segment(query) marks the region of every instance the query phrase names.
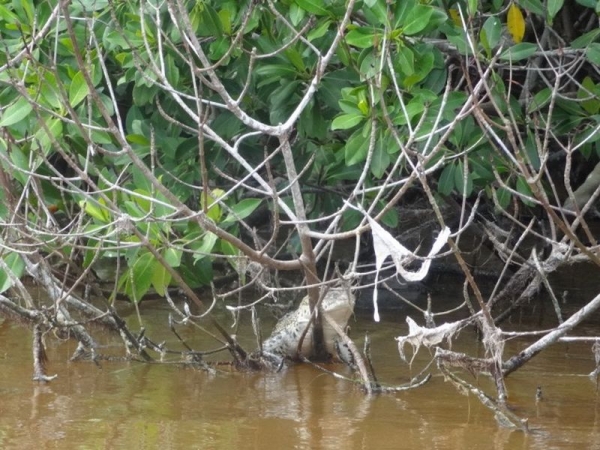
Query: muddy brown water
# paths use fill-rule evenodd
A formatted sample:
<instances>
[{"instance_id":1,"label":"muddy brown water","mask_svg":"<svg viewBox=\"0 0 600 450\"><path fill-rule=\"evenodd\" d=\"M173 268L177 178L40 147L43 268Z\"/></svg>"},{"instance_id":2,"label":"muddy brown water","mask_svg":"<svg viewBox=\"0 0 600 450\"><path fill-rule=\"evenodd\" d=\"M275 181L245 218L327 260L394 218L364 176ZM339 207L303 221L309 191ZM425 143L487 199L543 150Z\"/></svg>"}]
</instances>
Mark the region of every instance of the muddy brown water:
<instances>
[{"instance_id":1,"label":"muddy brown water","mask_svg":"<svg viewBox=\"0 0 600 450\"><path fill-rule=\"evenodd\" d=\"M7 449L438 449L600 449L600 396L595 383L587 375L596 367L589 343L556 344L507 379L510 405L519 416L528 419L532 433L526 434L498 426L491 413L475 397L461 394L434 369L431 381L420 388L405 392L367 396L352 384L335 378L307 365L296 365L276 374L252 373L220 373L214 375L173 365L112 362L103 362L100 367L88 362L68 363L75 344L48 339L49 373L60 375L47 385L32 382L30 332L0 319L0 449ZM384 315L382 322L375 324L370 315L361 315L352 320L352 333L360 344L366 330L371 337L373 357L379 380L387 384L403 384L430 361L431 353L422 348L410 369L400 361L394 337L407 332L404 316L397 312ZM177 348L176 339L168 332L166 307L157 301L142 304L142 316L149 335ZM463 331L452 344L452 349L475 355L482 352L472 331ZM532 338L507 341L505 355L510 356L531 342ZM461 377L494 395L489 380L461 373ZM578 334L598 335L598 320L580 327ZM196 346L202 346L197 330L185 329L181 333ZM521 317L519 327L538 326L536 313L529 317ZM350 376L345 367L332 365L331 369ZM536 402L536 387L541 385L543 398ZM129 324L136 324L135 313L128 316ZM245 320L239 335L250 330ZM503 329L509 330L515 323L505 323Z\"/></svg>"}]
</instances>

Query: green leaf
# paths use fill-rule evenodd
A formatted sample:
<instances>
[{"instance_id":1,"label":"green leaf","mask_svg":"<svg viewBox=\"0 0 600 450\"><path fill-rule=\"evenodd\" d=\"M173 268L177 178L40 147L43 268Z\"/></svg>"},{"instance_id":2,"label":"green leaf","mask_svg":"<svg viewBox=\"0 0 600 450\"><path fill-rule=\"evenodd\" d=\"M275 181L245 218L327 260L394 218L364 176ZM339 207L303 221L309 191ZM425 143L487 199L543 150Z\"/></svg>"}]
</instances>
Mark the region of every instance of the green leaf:
<instances>
[{"instance_id":1,"label":"green leaf","mask_svg":"<svg viewBox=\"0 0 600 450\"><path fill-rule=\"evenodd\" d=\"M295 3L301 8L310 13L317 15L327 15L328 13L327 9L325 8L323 0L295 0Z\"/></svg>"},{"instance_id":2,"label":"green leaf","mask_svg":"<svg viewBox=\"0 0 600 450\"><path fill-rule=\"evenodd\" d=\"M332 121L331 128L332 130L336 130L341 129L343 130L351 128L359 124L365 117L361 114L355 113L349 114L343 114L338 116Z\"/></svg>"},{"instance_id":3,"label":"green leaf","mask_svg":"<svg viewBox=\"0 0 600 450\"><path fill-rule=\"evenodd\" d=\"M342 231L347 231L355 229L360 223L363 220L364 216L360 211L349 209L342 214L342 218L341 223Z\"/></svg>"},{"instance_id":4,"label":"green leaf","mask_svg":"<svg viewBox=\"0 0 600 450\"><path fill-rule=\"evenodd\" d=\"M516 184L516 190L521 194L528 197L533 197L531 189L524 177L518 177ZM526 198L522 197L519 197L522 202L526 205L530 206L534 206L534 203Z\"/></svg>"},{"instance_id":5,"label":"green leaf","mask_svg":"<svg viewBox=\"0 0 600 450\"><path fill-rule=\"evenodd\" d=\"M573 143L579 147L583 142L590 144L600 141L600 133L597 132L598 123L589 126L584 130L579 131ZM596 121L597 123L600 118L599 116L595 116Z\"/></svg>"},{"instance_id":6,"label":"green leaf","mask_svg":"<svg viewBox=\"0 0 600 450\"><path fill-rule=\"evenodd\" d=\"M35 17L33 4L32 0L23 0L17 1L12 2L16 12L20 13L21 22L23 17L24 17L28 20L22 25L26 25L28 23L33 23ZM4 4L9 3L7 2L3 2Z\"/></svg>"},{"instance_id":7,"label":"green leaf","mask_svg":"<svg viewBox=\"0 0 600 450\"><path fill-rule=\"evenodd\" d=\"M266 65L262 65L252 72L260 77L264 77L265 79L259 81L257 87L261 87L275 82L279 83L283 79L296 78L297 72L295 68L289 64L268 64Z\"/></svg>"},{"instance_id":8,"label":"green leaf","mask_svg":"<svg viewBox=\"0 0 600 450\"><path fill-rule=\"evenodd\" d=\"M502 187L496 190L496 196L498 203L500 207L501 208L505 210L507 209L510 203L511 197L511 192L507 189Z\"/></svg>"},{"instance_id":9,"label":"green leaf","mask_svg":"<svg viewBox=\"0 0 600 450\"><path fill-rule=\"evenodd\" d=\"M144 189L138 188L133 191L138 195L131 196L133 200L144 214L150 213L151 203L152 203L150 199L152 197L150 193Z\"/></svg>"},{"instance_id":10,"label":"green leaf","mask_svg":"<svg viewBox=\"0 0 600 450\"><path fill-rule=\"evenodd\" d=\"M83 200L79 202L79 206L89 215L94 218L103 223L108 223L110 220L110 214L109 210L102 205L90 202L90 201Z\"/></svg>"},{"instance_id":11,"label":"green leaf","mask_svg":"<svg viewBox=\"0 0 600 450\"><path fill-rule=\"evenodd\" d=\"M169 272L166 267L161 264L157 262L154 269L152 276L151 284L154 288L157 294L164 297L167 289L171 281L172 276Z\"/></svg>"},{"instance_id":12,"label":"green leaf","mask_svg":"<svg viewBox=\"0 0 600 450\"><path fill-rule=\"evenodd\" d=\"M224 224L236 222L244 219L251 215L261 203L263 199L257 198L246 198L231 207L231 212L222 223Z\"/></svg>"},{"instance_id":13,"label":"green leaf","mask_svg":"<svg viewBox=\"0 0 600 450\"><path fill-rule=\"evenodd\" d=\"M525 9L530 12L538 15L545 18L545 8L543 4L540 0L519 0L518 3L520 5Z\"/></svg>"},{"instance_id":14,"label":"green leaf","mask_svg":"<svg viewBox=\"0 0 600 450\"><path fill-rule=\"evenodd\" d=\"M50 118L52 119L47 119L45 123L46 127L39 127L38 131L35 134L35 143L47 154L51 148L52 143L52 139L58 140L58 138L62 135L63 129L63 125L61 120L57 118ZM50 135L46 130L47 127Z\"/></svg>"},{"instance_id":15,"label":"green leaf","mask_svg":"<svg viewBox=\"0 0 600 450\"><path fill-rule=\"evenodd\" d=\"M18 147L16 147L11 150L10 155L10 159L12 163L18 170L13 170L11 175L23 186L30 182L28 172L30 172L29 162L29 158L25 155L22 149Z\"/></svg>"},{"instance_id":16,"label":"green leaf","mask_svg":"<svg viewBox=\"0 0 600 450\"><path fill-rule=\"evenodd\" d=\"M447 22L449 18L447 14L441 9L436 7L432 9L432 14L428 21L427 27L422 33L426 33L438 31L436 29Z\"/></svg>"},{"instance_id":17,"label":"green leaf","mask_svg":"<svg viewBox=\"0 0 600 450\"><path fill-rule=\"evenodd\" d=\"M321 23L314 28L309 31L307 35L307 38L309 42L324 36L327 32L332 21L328 19L320 19Z\"/></svg>"},{"instance_id":18,"label":"green leaf","mask_svg":"<svg viewBox=\"0 0 600 450\"><path fill-rule=\"evenodd\" d=\"M427 77L433 68L435 57L434 53L432 52L430 48L425 47L415 51L414 72L402 80L402 83L405 88L409 89Z\"/></svg>"},{"instance_id":19,"label":"green leaf","mask_svg":"<svg viewBox=\"0 0 600 450\"><path fill-rule=\"evenodd\" d=\"M232 244L224 240L221 240L220 243L221 253L227 256L235 256L239 255L240 252L238 248Z\"/></svg>"},{"instance_id":20,"label":"green leaf","mask_svg":"<svg viewBox=\"0 0 600 450\"><path fill-rule=\"evenodd\" d=\"M77 106L80 102L84 100L89 93L89 88L85 80L83 73L80 71L75 74L75 75L71 81L71 84L69 88L69 102L72 108L73 107Z\"/></svg>"},{"instance_id":21,"label":"green leaf","mask_svg":"<svg viewBox=\"0 0 600 450\"><path fill-rule=\"evenodd\" d=\"M8 268L12 273L15 278L19 279L23 274L25 265L23 260L18 253L11 253L4 257L4 261ZM9 289L13 284L11 278L4 270L0 270L0 293L2 293Z\"/></svg>"},{"instance_id":22,"label":"green leaf","mask_svg":"<svg viewBox=\"0 0 600 450\"><path fill-rule=\"evenodd\" d=\"M392 18L388 14L389 6L387 5L385 0L372 0L370 5L365 4L368 8L363 8L362 11L364 15L366 20L370 25L377 26L382 26L387 29L391 29L390 18Z\"/></svg>"},{"instance_id":23,"label":"green leaf","mask_svg":"<svg viewBox=\"0 0 600 450\"><path fill-rule=\"evenodd\" d=\"M458 52L464 55L471 53L470 47L465 37L465 33L461 31L462 32L455 34L448 34L447 37L448 41L452 44L457 48Z\"/></svg>"},{"instance_id":24,"label":"green leaf","mask_svg":"<svg viewBox=\"0 0 600 450\"><path fill-rule=\"evenodd\" d=\"M355 114L360 115L361 111L357 104L358 100L359 99L353 98L353 100L339 100L338 104L341 110L345 113L349 115Z\"/></svg>"},{"instance_id":25,"label":"green leaf","mask_svg":"<svg viewBox=\"0 0 600 450\"><path fill-rule=\"evenodd\" d=\"M494 16L490 16L485 22L482 28L480 35L480 40L483 47L489 57L491 57L492 50L499 44L501 36L502 30L502 25L500 20Z\"/></svg>"},{"instance_id":26,"label":"green leaf","mask_svg":"<svg viewBox=\"0 0 600 450\"><path fill-rule=\"evenodd\" d=\"M586 115L582 107L580 106L579 101L575 100L568 99L567 97L562 98L558 96L555 100L556 106L560 108L570 115L572 119L577 117L586 116Z\"/></svg>"},{"instance_id":27,"label":"green leaf","mask_svg":"<svg viewBox=\"0 0 600 450\"><path fill-rule=\"evenodd\" d=\"M126 139L129 143L141 145L150 145L150 141L146 136L139 134L130 134L126 136Z\"/></svg>"},{"instance_id":28,"label":"green leaf","mask_svg":"<svg viewBox=\"0 0 600 450\"><path fill-rule=\"evenodd\" d=\"M398 108L396 115L392 122L397 125L405 125L408 121L412 121L413 118L425 110L425 104L418 98L411 100L405 107L404 109Z\"/></svg>"},{"instance_id":29,"label":"green leaf","mask_svg":"<svg viewBox=\"0 0 600 450\"><path fill-rule=\"evenodd\" d=\"M297 70L301 73L305 71L306 69L302 56L294 47L288 47L284 52L284 54L287 58Z\"/></svg>"},{"instance_id":30,"label":"green leaf","mask_svg":"<svg viewBox=\"0 0 600 450\"><path fill-rule=\"evenodd\" d=\"M541 166L540 156L538 150L536 141L532 132L528 132L527 140L525 146L525 152L530 163L534 170L538 171Z\"/></svg>"},{"instance_id":31,"label":"green leaf","mask_svg":"<svg viewBox=\"0 0 600 450\"><path fill-rule=\"evenodd\" d=\"M101 255L98 259L96 256L99 251L101 244L100 242L96 242L96 243L92 245L91 242L88 242L88 247L84 254L83 263L83 267L88 268L97 258L97 264L103 260ZM93 227L100 229L101 226L93 225Z\"/></svg>"},{"instance_id":32,"label":"green leaf","mask_svg":"<svg viewBox=\"0 0 600 450\"><path fill-rule=\"evenodd\" d=\"M592 79L587 75L581 82L581 87L577 93L577 98L581 100L580 104L589 114L593 115L597 114L600 110L600 102L596 96L596 86Z\"/></svg>"},{"instance_id":33,"label":"green leaf","mask_svg":"<svg viewBox=\"0 0 600 450\"><path fill-rule=\"evenodd\" d=\"M399 220L398 213L397 209L393 208L392 208L383 215L381 219L381 222L385 225L391 228L395 228L398 226Z\"/></svg>"},{"instance_id":34,"label":"green leaf","mask_svg":"<svg viewBox=\"0 0 600 450\"><path fill-rule=\"evenodd\" d=\"M385 140L380 134L378 141L375 146L371 162L370 170L374 177L378 179L382 177L389 165L391 161L390 156L385 147Z\"/></svg>"},{"instance_id":35,"label":"green leaf","mask_svg":"<svg viewBox=\"0 0 600 450\"><path fill-rule=\"evenodd\" d=\"M374 46L376 42L376 40L380 40L382 34L373 30L374 29L361 27L362 28L356 28L350 31L346 34L345 39L347 44L359 48L370 48Z\"/></svg>"},{"instance_id":36,"label":"green leaf","mask_svg":"<svg viewBox=\"0 0 600 450\"><path fill-rule=\"evenodd\" d=\"M370 106L366 98L362 98L358 103L358 107L360 111L363 115L367 115L370 109Z\"/></svg>"},{"instance_id":37,"label":"green leaf","mask_svg":"<svg viewBox=\"0 0 600 450\"><path fill-rule=\"evenodd\" d=\"M292 4L290 5L289 14L290 20L293 26L298 26L303 19L304 19L306 11L305 10L300 8L297 4Z\"/></svg>"},{"instance_id":38,"label":"green leaf","mask_svg":"<svg viewBox=\"0 0 600 450\"><path fill-rule=\"evenodd\" d=\"M600 65L600 43L592 43L587 47L586 52L586 58L592 63L596 65Z\"/></svg>"},{"instance_id":39,"label":"green leaf","mask_svg":"<svg viewBox=\"0 0 600 450\"><path fill-rule=\"evenodd\" d=\"M393 29L401 28L406 23L406 19L408 15L414 6L418 3L417 0L405 0L401 1L396 1L391 4L393 6L394 16Z\"/></svg>"},{"instance_id":40,"label":"green leaf","mask_svg":"<svg viewBox=\"0 0 600 450\"><path fill-rule=\"evenodd\" d=\"M380 61L380 57L372 51L368 49L363 50L364 57L361 62L360 67L360 72L361 80L364 81L372 78L376 76L379 72Z\"/></svg>"},{"instance_id":41,"label":"green leaf","mask_svg":"<svg viewBox=\"0 0 600 450\"><path fill-rule=\"evenodd\" d=\"M525 59L532 55L536 52L538 48L536 44L532 43L519 43L505 50L499 57L502 60L515 62L521 60Z\"/></svg>"},{"instance_id":42,"label":"green leaf","mask_svg":"<svg viewBox=\"0 0 600 450\"><path fill-rule=\"evenodd\" d=\"M208 54L211 60L217 61L224 57L228 50L230 45L230 39L228 36L222 35L211 43L209 46L209 50Z\"/></svg>"},{"instance_id":43,"label":"green leaf","mask_svg":"<svg viewBox=\"0 0 600 450\"><path fill-rule=\"evenodd\" d=\"M281 108L288 103L293 96L297 88L301 83L298 79L294 81L286 81L280 86L274 89L271 93L269 99L272 109L276 110Z\"/></svg>"},{"instance_id":44,"label":"green leaf","mask_svg":"<svg viewBox=\"0 0 600 450\"><path fill-rule=\"evenodd\" d=\"M451 194L455 186L455 182L454 181L456 168L453 163L449 163L443 169L438 182L438 190L441 194L446 196Z\"/></svg>"},{"instance_id":45,"label":"green leaf","mask_svg":"<svg viewBox=\"0 0 600 450\"><path fill-rule=\"evenodd\" d=\"M210 232L206 232L199 244L196 240L195 244L190 246L194 253L194 261L196 262L201 259L212 253L215 245L218 239L216 235Z\"/></svg>"},{"instance_id":46,"label":"green leaf","mask_svg":"<svg viewBox=\"0 0 600 450\"><path fill-rule=\"evenodd\" d=\"M183 253L182 251L175 248L168 247L170 248L165 249L163 253L163 257L168 264L172 267L179 267L181 263L181 257Z\"/></svg>"},{"instance_id":47,"label":"green leaf","mask_svg":"<svg viewBox=\"0 0 600 450\"><path fill-rule=\"evenodd\" d=\"M0 19L5 22L10 23L18 23L19 21L18 17L8 9L0 3Z\"/></svg>"},{"instance_id":48,"label":"green leaf","mask_svg":"<svg viewBox=\"0 0 600 450\"><path fill-rule=\"evenodd\" d=\"M551 25L553 21L557 14L563 6L564 2L564 0L547 0L547 6L549 22Z\"/></svg>"},{"instance_id":49,"label":"green leaf","mask_svg":"<svg viewBox=\"0 0 600 450\"><path fill-rule=\"evenodd\" d=\"M207 217L214 221L216 224L220 220L222 213L221 208L217 200L222 200L222 196L224 195L224 191L221 189L215 189L206 196L202 193L200 200L200 205L202 210L208 207L207 213Z\"/></svg>"},{"instance_id":50,"label":"green leaf","mask_svg":"<svg viewBox=\"0 0 600 450\"><path fill-rule=\"evenodd\" d=\"M477 11L477 7L479 3L479 1L477 0L468 0L467 6L467 10L469 17L473 17L476 15Z\"/></svg>"},{"instance_id":51,"label":"green leaf","mask_svg":"<svg viewBox=\"0 0 600 450\"><path fill-rule=\"evenodd\" d=\"M408 14L402 28L403 34L409 36L414 35L420 32L426 28L433 13L433 8L429 6L425 5L417 4Z\"/></svg>"},{"instance_id":52,"label":"green leaf","mask_svg":"<svg viewBox=\"0 0 600 450\"><path fill-rule=\"evenodd\" d=\"M24 97L20 97L17 101L5 109L0 120L0 127L5 127L13 125L25 119L29 114L32 110L32 105Z\"/></svg>"},{"instance_id":53,"label":"green leaf","mask_svg":"<svg viewBox=\"0 0 600 450\"><path fill-rule=\"evenodd\" d=\"M580 49L586 47L597 39L600 35L600 28L594 28L593 30L586 33L580 36L571 43L571 47L574 49Z\"/></svg>"},{"instance_id":54,"label":"green leaf","mask_svg":"<svg viewBox=\"0 0 600 450\"><path fill-rule=\"evenodd\" d=\"M231 11L228 9L224 8L218 12L218 15L221 22L222 28L225 34L230 35L231 35L232 30L231 25Z\"/></svg>"},{"instance_id":55,"label":"green leaf","mask_svg":"<svg viewBox=\"0 0 600 450\"><path fill-rule=\"evenodd\" d=\"M221 19L215 10L211 5L206 2L203 2L202 21L203 26L199 28L202 30L201 35L204 36L223 36L223 31Z\"/></svg>"},{"instance_id":56,"label":"green leaf","mask_svg":"<svg viewBox=\"0 0 600 450\"><path fill-rule=\"evenodd\" d=\"M328 132L328 121L323 118L322 113L322 109L316 100L309 103L308 107L301 113L297 129L300 136L310 139L322 140L327 138ZM311 142L307 142L307 151L314 144Z\"/></svg>"},{"instance_id":57,"label":"green leaf","mask_svg":"<svg viewBox=\"0 0 600 450\"><path fill-rule=\"evenodd\" d=\"M552 96L552 89L548 88L545 88L535 94L532 100L527 107L528 115L539 110L545 106L549 103Z\"/></svg>"},{"instance_id":58,"label":"green leaf","mask_svg":"<svg viewBox=\"0 0 600 450\"><path fill-rule=\"evenodd\" d=\"M482 180L486 182L490 182L495 179L494 175L488 163L485 159L483 160L470 159L469 163L473 168L474 173L478 178L478 179Z\"/></svg>"},{"instance_id":59,"label":"green leaf","mask_svg":"<svg viewBox=\"0 0 600 450\"><path fill-rule=\"evenodd\" d=\"M132 278L128 295L131 299L137 302L141 300L148 291L152 284L155 270L156 272L157 263L160 267L160 264L148 250L136 258L131 268Z\"/></svg>"},{"instance_id":60,"label":"green leaf","mask_svg":"<svg viewBox=\"0 0 600 450\"><path fill-rule=\"evenodd\" d=\"M193 267L193 275L191 278L194 282L198 282L202 285L208 285L213 279L213 267L212 262L208 257L195 263ZM183 272L183 269L180 270Z\"/></svg>"},{"instance_id":61,"label":"green leaf","mask_svg":"<svg viewBox=\"0 0 600 450\"><path fill-rule=\"evenodd\" d=\"M414 53L410 48L406 47L402 47L396 52L396 56L395 63L404 75L410 75L414 73L415 69L415 57Z\"/></svg>"},{"instance_id":62,"label":"green leaf","mask_svg":"<svg viewBox=\"0 0 600 450\"><path fill-rule=\"evenodd\" d=\"M370 141L369 137L363 137L362 130L359 129L353 133L347 142L344 148L344 153L346 166L350 166L364 161L367 155Z\"/></svg>"},{"instance_id":63,"label":"green leaf","mask_svg":"<svg viewBox=\"0 0 600 450\"><path fill-rule=\"evenodd\" d=\"M155 267L152 279L152 285L159 295L164 296L165 292L169 285L172 277L167 268L157 261ZM180 266L182 254L183 251L172 248L167 248L162 253L163 258L168 265L173 268Z\"/></svg>"},{"instance_id":64,"label":"green leaf","mask_svg":"<svg viewBox=\"0 0 600 450\"><path fill-rule=\"evenodd\" d=\"M583 6L590 8L595 9L597 5L597 0L576 0L576 2Z\"/></svg>"},{"instance_id":65,"label":"green leaf","mask_svg":"<svg viewBox=\"0 0 600 450\"><path fill-rule=\"evenodd\" d=\"M43 80L40 87L40 92L43 98L50 107L54 109L59 110L63 107L61 99L57 88L58 82L55 75L52 72L48 71L44 73Z\"/></svg>"}]
</instances>

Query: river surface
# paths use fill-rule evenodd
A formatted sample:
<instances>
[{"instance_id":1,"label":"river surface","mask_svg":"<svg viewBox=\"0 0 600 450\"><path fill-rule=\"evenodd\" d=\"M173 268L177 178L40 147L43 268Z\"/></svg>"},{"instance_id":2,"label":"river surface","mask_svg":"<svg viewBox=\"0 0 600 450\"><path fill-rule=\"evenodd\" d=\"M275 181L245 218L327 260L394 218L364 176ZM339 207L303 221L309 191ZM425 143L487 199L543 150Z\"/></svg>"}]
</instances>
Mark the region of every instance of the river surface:
<instances>
[{"instance_id":1,"label":"river surface","mask_svg":"<svg viewBox=\"0 0 600 450\"><path fill-rule=\"evenodd\" d=\"M527 418L532 432L528 434L500 427L491 413L473 396L463 395L433 367L433 378L422 387L410 391L368 396L351 383L333 377L312 366L301 364L273 374L220 372L215 375L177 365L130 362L102 362L99 367L90 362L68 362L75 344L48 337L49 374L58 374L58 378L47 384L32 382L31 344L30 331L0 319L0 449L382 449L600 449L600 397L596 383L587 376L596 367L590 343L555 344L508 378L509 404L520 417ZM411 368L400 361L394 336L407 333L405 317L399 312L384 315L381 323L374 323L370 314L351 319L352 333L360 345L367 330L372 340L373 359L379 381L390 385L404 384L431 361L431 352L421 349ZM141 313L148 335L175 348L181 348L167 326L168 308L158 300L141 304ZM465 330L452 342L452 349L476 355L482 352L473 331ZM488 379L456 370L458 375L493 395L494 391ZM519 338L506 343L505 357L511 356L531 342L534 338ZM196 347L202 347L201 333L191 328L179 328L182 335ZM598 335L600 319L578 328L578 334ZM342 364L327 367L347 376L351 373ZM534 312L534 316L522 318L521 328L529 322L540 328ZM137 323L136 314L132 311L123 313L131 325ZM240 335L249 331L249 320L243 320ZM536 400L536 388L542 388L542 400ZM502 328L508 330L516 324L505 323Z\"/></svg>"}]
</instances>

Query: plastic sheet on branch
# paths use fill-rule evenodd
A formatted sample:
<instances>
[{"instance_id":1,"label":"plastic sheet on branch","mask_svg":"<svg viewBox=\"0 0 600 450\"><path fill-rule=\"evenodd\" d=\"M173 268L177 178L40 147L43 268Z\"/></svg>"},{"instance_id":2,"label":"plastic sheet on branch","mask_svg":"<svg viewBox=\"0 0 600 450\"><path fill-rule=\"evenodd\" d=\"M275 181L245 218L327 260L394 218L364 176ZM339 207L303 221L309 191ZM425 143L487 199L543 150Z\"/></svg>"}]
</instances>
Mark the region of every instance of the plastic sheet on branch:
<instances>
[{"instance_id":1,"label":"plastic sheet on branch","mask_svg":"<svg viewBox=\"0 0 600 450\"><path fill-rule=\"evenodd\" d=\"M465 326L464 321L446 323L434 328L428 328L419 326L413 319L407 316L406 321L409 327L408 335L404 336L400 336L395 338L398 344L399 355L404 362L408 362L404 351L404 347L408 342L412 347L413 354L409 364L411 364L419 349L422 345L428 348L439 344L446 340L449 342L452 337Z\"/></svg>"},{"instance_id":2,"label":"plastic sheet on branch","mask_svg":"<svg viewBox=\"0 0 600 450\"><path fill-rule=\"evenodd\" d=\"M374 220L370 216L366 216L372 230L374 251L376 259L376 270L375 285L377 286L379 274L384 262L388 256L391 256L396 267L396 271L407 281L412 282L421 281L428 273L431 263L432 258L437 254L446 243L450 235L450 230L447 226L440 232L431 249L420 268L416 271L410 271L404 268L415 259L423 259L409 250L398 242L393 236ZM378 290L376 287L373 294L374 314L374 320L379 323L380 319L378 308Z\"/></svg>"}]
</instances>

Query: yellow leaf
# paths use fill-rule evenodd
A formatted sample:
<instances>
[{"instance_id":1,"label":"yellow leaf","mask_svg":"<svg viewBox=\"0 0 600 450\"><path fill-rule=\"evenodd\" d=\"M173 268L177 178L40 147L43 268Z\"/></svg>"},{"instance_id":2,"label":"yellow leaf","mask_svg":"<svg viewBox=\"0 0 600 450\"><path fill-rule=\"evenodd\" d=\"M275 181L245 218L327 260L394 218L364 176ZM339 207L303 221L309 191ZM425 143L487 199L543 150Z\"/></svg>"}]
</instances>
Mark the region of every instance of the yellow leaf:
<instances>
[{"instance_id":1,"label":"yellow leaf","mask_svg":"<svg viewBox=\"0 0 600 450\"><path fill-rule=\"evenodd\" d=\"M452 20L458 27L462 27L462 22L459 11L457 9L453 8L449 9L450 16Z\"/></svg>"},{"instance_id":2,"label":"yellow leaf","mask_svg":"<svg viewBox=\"0 0 600 450\"><path fill-rule=\"evenodd\" d=\"M520 43L523 39L525 32L525 20L523 15L520 9L516 4L512 3L508 10L507 19L507 27L508 31L512 38L515 43Z\"/></svg>"}]
</instances>

